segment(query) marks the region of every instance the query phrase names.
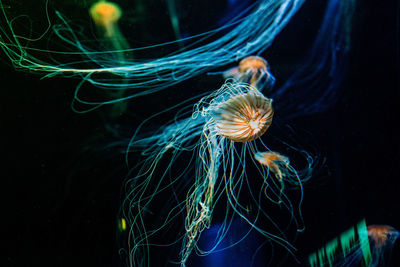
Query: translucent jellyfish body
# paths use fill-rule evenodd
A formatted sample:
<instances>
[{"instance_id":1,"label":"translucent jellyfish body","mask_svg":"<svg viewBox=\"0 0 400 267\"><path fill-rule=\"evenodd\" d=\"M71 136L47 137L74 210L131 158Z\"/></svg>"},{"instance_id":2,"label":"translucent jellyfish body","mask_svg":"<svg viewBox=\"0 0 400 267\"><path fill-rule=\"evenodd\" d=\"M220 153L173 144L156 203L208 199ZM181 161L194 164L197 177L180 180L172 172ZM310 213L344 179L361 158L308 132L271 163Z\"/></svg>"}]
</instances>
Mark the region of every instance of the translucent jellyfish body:
<instances>
[{"instance_id":1,"label":"translucent jellyfish body","mask_svg":"<svg viewBox=\"0 0 400 267\"><path fill-rule=\"evenodd\" d=\"M370 242L371 252L372 253L371 266L381 267L390 266L391 255L393 247L396 241L400 236L400 232L393 227L388 225L370 225L367 227L369 242Z\"/></svg>"},{"instance_id":2,"label":"translucent jellyfish body","mask_svg":"<svg viewBox=\"0 0 400 267\"><path fill-rule=\"evenodd\" d=\"M133 58L133 54L129 52L130 47L127 40L119 29L118 22L122 15L122 10L116 3L100 0L92 5L89 10L89 13L97 29L98 34L100 38L99 40L104 51L115 58L115 62L122 66L126 64L127 57L131 61ZM109 112L109 116L113 118L117 117L126 112L126 103L120 102L115 104ZM111 97L113 99L120 99L124 97L125 90L106 91L107 97ZM122 87L127 80L121 79L120 83Z\"/></svg>"},{"instance_id":3,"label":"translucent jellyfish body","mask_svg":"<svg viewBox=\"0 0 400 267\"><path fill-rule=\"evenodd\" d=\"M122 12L118 5L114 3L105 1L99 1L92 6L89 11L91 17L95 23L98 27L102 27L104 31L104 35L109 38L113 38L116 34L116 30L118 21L121 18Z\"/></svg>"},{"instance_id":4,"label":"translucent jellyfish body","mask_svg":"<svg viewBox=\"0 0 400 267\"><path fill-rule=\"evenodd\" d=\"M287 167L290 163L288 158L276 152L257 152L254 156L257 161L261 164L268 167L271 172L277 177L281 179L286 174L281 170L283 169L287 169Z\"/></svg>"}]
</instances>

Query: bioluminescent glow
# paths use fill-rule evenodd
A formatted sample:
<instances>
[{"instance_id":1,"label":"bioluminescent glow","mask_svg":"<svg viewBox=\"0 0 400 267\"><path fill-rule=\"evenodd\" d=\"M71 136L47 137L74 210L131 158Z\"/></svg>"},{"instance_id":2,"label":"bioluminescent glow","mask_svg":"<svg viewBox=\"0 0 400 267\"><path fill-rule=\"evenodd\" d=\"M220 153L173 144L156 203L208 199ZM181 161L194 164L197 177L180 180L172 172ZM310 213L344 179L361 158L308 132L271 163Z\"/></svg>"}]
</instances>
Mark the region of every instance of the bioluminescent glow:
<instances>
[{"instance_id":1,"label":"bioluminescent glow","mask_svg":"<svg viewBox=\"0 0 400 267\"><path fill-rule=\"evenodd\" d=\"M367 229L366 224L364 219L355 226L342 233L339 238L335 238L329 242L323 247L314 253L309 256L309 263L312 267L319 266L336 266L337 262L343 259L347 259L356 252L359 252L357 256L361 256L357 264L363 264L363 266L369 266L371 259L371 253L368 241ZM339 265L337 266L352 266L350 265Z\"/></svg>"},{"instance_id":2,"label":"bioluminescent glow","mask_svg":"<svg viewBox=\"0 0 400 267\"><path fill-rule=\"evenodd\" d=\"M118 5L114 3L103 0L100 0L91 6L89 10L89 14L96 26L103 43L106 50L112 51L116 51L127 50L130 48L128 43L126 39L121 32L118 26L118 22L122 15L122 11ZM120 63L120 65L124 64L125 58L123 53L117 52L117 59Z\"/></svg>"},{"instance_id":3,"label":"bioluminescent glow","mask_svg":"<svg viewBox=\"0 0 400 267\"><path fill-rule=\"evenodd\" d=\"M277 104L276 109L280 111L281 116L288 118L293 118L301 114L311 114L329 109L336 100L340 92L339 87L346 74L347 67L346 65L351 43L352 21L356 6L356 0L343 1L337 0L329 0L327 4L324 17L315 40L305 60L286 82L276 90L270 92L269 94L272 98L281 100Z\"/></svg>"},{"instance_id":4,"label":"bioluminescent glow","mask_svg":"<svg viewBox=\"0 0 400 267\"><path fill-rule=\"evenodd\" d=\"M95 24L99 37L99 41L102 47L106 51L117 51L109 56L113 56L116 63L118 62L120 66L124 66L126 63L126 59L132 60L134 55L122 51L128 51L130 48L129 44L119 28L118 23L123 13L120 7L115 3L103 0L99 0L92 5L89 10L89 14ZM127 103L121 101L114 104L112 108L108 113L111 118L115 118L126 112ZM115 91L107 91L108 97L115 99L123 98L125 91L123 90L117 90ZM121 79L120 83L124 83L125 79Z\"/></svg>"},{"instance_id":5,"label":"bioluminescent glow","mask_svg":"<svg viewBox=\"0 0 400 267\"><path fill-rule=\"evenodd\" d=\"M74 102L88 107L78 108L77 112L92 110L100 105L112 103L160 91L197 75L209 72L253 54L259 54L267 49L280 32L304 3L306 0L259 0L249 6L233 19L223 26L205 33L166 43L155 43L144 46L127 48L128 44L115 21L119 13L117 7L116 12L108 22L100 22L99 15L91 15L97 27L104 35L100 41L104 45L93 45L93 40L83 34L81 29L76 29L72 19L67 18L58 10L54 11L61 23L56 24L48 18L48 27L43 33L33 37L31 31L25 33L16 28L20 21L29 18L29 14L10 15L14 4L6 5L0 0L1 15L0 34L0 46L16 68L42 73L47 77L58 75L67 77L80 76L82 80L75 89ZM338 88L346 72L346 62L351 42L352 18L357 0L344 1L328 0L324 18L313 45L303 62L299 62L299 67L286 82L269 93L272 98L281 100L276 107L284 117L293 117L299 114L310 114L327 109L336 100ZM157 58L132 58L136 53L158 51L176 44L186 43L184 48ZM42 40L52 33L59 38L51 37L51 42L59 44L56 51L41 46ZM87 83L96 86L97 90L106 92L93 96L93 88L88 89ZM111 2L101 1L92 7L108 5L114 7ZM257 74L248 82L256 84ZM175 10L171 15L171 20L176 22ZM127 38L136 40L136 36ZM296 102L292 99L303 99ZM49 16L51 11L46 9ZM269 83L274 79L267 79ZM90 17L87 22L90 25Z\"/></svg>"},{"instance_id":6,"label":"bioluminescent glow","mask_svg":"<svg viewBox=\"0 0 400 267\"><path fill-rule=\"evenodd\" d=\"M354 266L364 266L373 267L390 266L391 252L395 242L399 238L400 234L397 230L390 226L386 225L371 225L367 227L364 219L356 226L351 228L330 242L325 246L309 257L309 262L311 266L345 266L349 267Z\"/></svg>"},{"instance_id":7,"label":"bioluminescent glow","mask_svg":"<svg viewBox=\"0 0 400 267\"><path fill-rule=\"evenodd\" d=\"M289 159L277 153L267 164L259 159L259 151L271 151L260 138L267 130L272 121L273 112L271 99L267 98L254 87L235 81L226 83L218 90L202 99L196 104L190 117L187 107L182 109L174 120L151 135L142 138L136 133L129 143L129 152L140 151L143 157L132 170L132 176L127 184L127 197L123 206L124 211L123 215L131 227L130 259L133 266L143 264L143 259L149 260L147 254L150 246L167 246L163 238L156 244L153 240L173 225L179 224L179 218L183 219L185 230L171 243L182 242L180 263L183 267L194 249L200 255L211 253L213 249L204 251L196 245L204 229L210 227L217 205L223 222L215 243L216 247L228 232L230 222L235 215L251 226L252 231L256 231L290 250L294 249L284 235L288 225L278 225L269 213L274 207L284 214L280 218L280 222L287 216L289 224L293 223L298 231L303 231L301 210L303 189L302 182L309 179L312 169L313 159L304 152L303 155L307 163L303 171L298 172L291 166ZM259 224L270 223L270 229L264 229ZM158 203L162 208L154 208L152 203Z\"/></svg>"},{"instance_id":8,"label":"bioluminescent glow","mask_svg":"<svg viewBox=\"0 0 400 267\"><path fill-rule=\"evenodd\" d=\"M104 36L111 38L116 35L116 29L118 21L121 17L122 13L121 9L115 3L104 1L97 2L90 8L89 13L96 25L104 31Z\"/></svg>"},{"instance_id":9,"label":"bioluminescent glow","mask_svg":"<svg viewBox=\"0 0 400 267\"><path fill-rule=\"evenodd\" d=\"M118 24L125 15L114 2L98 1L88 10L87 24L76 26L73 19L69 18L58 9L53 11L46 5L47 28L37 37L18 28L21 18L34 20L27 15L12 14L14 2L8 6L1 0L0 47L16 68L42 73L46 76L80 77L81 81L76 88L73 103L89 105L85 111L163 90L195 76L216 70L230 78L221 88L200 99L196 104L179 110L173 120L157 129L144 132L144 128L156 115L143 122L128 143L126 163L131 166L130 155L137 153L141 156L129 173L119 226L121 233L129 232L129 264L133 266L150 266L152 248L181 246L175 259L184 267L192 253L206 255L220 248L234 218L248 224L249 229L281 245L293 253L294 249L287 232L294 228L300 233L304 228L301 208L303 197L303 183L309 179L313 168L313 158L305 152L288 145L285 151L273 151L261 137L268 138L268 130L272 123L274 111L283 119L325 110L335 100L337 89L344 76L346 58L350 47L351 19L356 1L329 0L317 36L308 56L280 87L273 87L275 79L266 60L259 55L271 46L276 37L304 4L306 0L257 0L242 10L240 14L219 28L178 40L162 42L155 39L154 43L133 47L128 41L138 38L120 30ZM203 250L198 244L202 232L209 227L214 219L218 220L219 229L212 245ZM173 0L168 2L175 35L181 36ZM97 43L93 43L83 30L93 22L97 32ZM292 149L306 162L302 168L296 168L289 154ZM168 52L158 57L134 58L138 53L150 55L165 48ZM239 66L227 71L219 71L235 61L240 61ZM228 243L231 247L246 237L246 232L243 237ZM48 43L57 45L47 47L40 46L49 37ZM181 47L171 52L167 49L172 45ZM94 88L101 92L94 97L91 93ZM162 112L172 112L174 106ZM54 14L59 23L54 23Z\"/></svg>"},{"instance_id":10,"label":"bioluminescent glow","mask_svg":"<svg viewBox=\"0 0 400 267\"><path fill-rule=\"evenodd\" d=\"M46 76L63 75L71 76L78 75L83 79L76 89L75 100L84 104L97 105L111 103L159 91L197 75L228 64L249 55L259 53L267 49L278 34L302 5L305 0L260 0L252 4L226 25L199 35L186 38L191 43L184 49L160 58L135 60L136 59L127 59L123 67L113 56L117 53L122 53L156 49L159 50L163 47L183 40L160 44L156 42L152 45L141 47L134 47L128 50L99 51L92 47L85 46L87 37L81 35L79 31L75 31L68 19L63 16L61 11L55 10L56 14L62 23L52 25L52 31L67 45L74 49L70 51L55 51L33 46L36 39L16 32L14 26L18 21L19 17L9 17L8 9L4 7L3 0L0 3L2 18L0 46L15 67L37 72L47 73ZM124 97L116 99L106 99L97 101L82 99L80 92L84 81L106 90L127 90ZM55 59L59 55L69 55L82 58L73 62L69 57L61 62ZM116 26L107 26L105 32L112 34ZM217 34L223 34L218 38L213 38ZM124 83L120 83L119 79L124 79ZM196 44L198 40L202 45ZM207 44L206 40L210 40Z\"/></svg>"}]
</instances>

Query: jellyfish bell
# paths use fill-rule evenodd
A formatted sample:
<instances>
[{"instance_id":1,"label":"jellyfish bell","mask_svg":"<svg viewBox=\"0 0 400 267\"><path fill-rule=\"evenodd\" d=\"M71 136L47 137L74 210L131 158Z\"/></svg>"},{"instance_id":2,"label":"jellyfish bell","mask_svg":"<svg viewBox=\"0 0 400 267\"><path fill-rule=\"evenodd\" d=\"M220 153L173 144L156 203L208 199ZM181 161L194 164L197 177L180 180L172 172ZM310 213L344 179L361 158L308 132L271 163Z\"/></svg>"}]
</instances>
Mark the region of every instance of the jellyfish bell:
<instances>
[{"instance_id":1,"label":"jellyfish bell","mask_svg":"<svg viewBox=\"0 0 400 267\"><path fill-rule=\"evenodd\" d=\"M94 4L93 4L89 11L91 17L96 25L103 28L105 33L104 33L106 37L112 37L114 34L115 26L118 21L122 16L122 12L118 5L114 3L106 1L100 1Z\"/></svg>"},{"instance_id":2,"label":"jellyfish bell","mask_svg":"<svg viewBox=\"0 0 400 267\"><path fill-rule=\"evenodd\" d=\"M368 234L369 240L373 242L375 247L380 247L384 246L387 242L392 242L396 240L399 236L400 234L396 229L391 226L387 225L371 225L367 227Z\"/></svg>"},{"instance_id":3,"label":"jellyfish bell","mask_svg":"<svg viewBox=\"0 0 400 267\"><path fill-rule=\"evenodd\" d=\"M121 63L125 62L125 57L124 53L128 52L123 50L131 49L128 42L120 30L118 26L118 22L122 16L122 10L116 3L110 2L104 0L100 0L91 6L89 10L89 14L97 28L99 34L104 40L102 40L102 45L108 50L112 50L116 54L119 61Z\"/></svg>"},{"instance_id":4,"label":"jellyfish bell","mask_svg":"<svg viewBox=\"0 0 400 267\"><path fill-rule=\"evenodd\" d=\"M128 181L126 198L123 207L131 233L130 259L139 266L142 258L147 257L154 244L160 245L181 243L179 262L184 267L194 250L198 255L205 256L217 250L217 245L228 236L233 218L241 218L242 222L250 226L248 231L256 231L267 239L280 245L289 253L293 255L295 249L289 240L296 237L304 228L301 209L303 192L302 185L303 179L309 179L288 164L281 170L283 179L272 179L274 175L264 166L258 164L253 155L255 151L270 151L261 138L271 125L274 112L272 105L272 101L251 85L228 80L221 88L205 96L195 103L179 109L176 116L167 124L150 135L138 132L150 121L144 121L130 140L126 151L141 153L132 170ZM205 248L199 247L198 243L203 232L210 228L215 223L220 223L221 227L211 244ZM173 222L181 226L180 236L172 235L169 240L153 237L154 233L164 234L166 228ZM165 214L153 219L143 210L151 208L159 209L158 203L162 203ZM269 214L275 211L281 214L278 224ZM145 230L138 222L145 219L147 223ZM289 162L276 154L276 166L279 159L283 162ZM164 194L168 197L173 196L173 201L165 201ZM256 179L249 182L250 175ZM232 245L242 241L233 240ZM289 193L293 188L297 193ZM289 226L296 226L296 230Z\"/></svg>"},{"instance_id":5,"label":"jellyfish bell","mask_svg":"<svg viewBox=\"0 0 400 267\"><path fill-rule=\"evenodd\" d=\"M100 0L92 5L89 11L90 16L97 28L98 34L101 38L99 41L101 46L106 52L109 55L122 66L127 62L127 59L132 59L133 57L129 44L125 37L120 30L118 26L118 22L122 15L122 10L116 3ZM126 112L127 106L125 102L119 101L111 106L108 116L113 119L119 117ZM124 97L125 90L108 90L106 94L107 98L111 97L111 99L120 99ZM120 84L120 86L124 86L126 82L125 78L124 79L116 80L115 84Z\"/></svg>"},{"instance_id":6,"label":"jellyfish bell","mask_svg":"<svg viewBox=\"0 0 400 267\"><path fill-rule=\"evenodd\" d=\"M265 133L271 124L273 115L274 113L272 105L272 99L268 99L256 90L251 90L246 93L234 96L226 101L219 104L217 110L214 114L214 119L216 123L216 129L219 134L235 142L248 142L256 139Z\"/></svg>"},{"instance_id":7,"label":"jellyfish bell","mask_svg":"<svg viewBox=\"0 0 400 267\"><path fill-rule=\"evenodd\" d=\"M267 61L263 58L259 56L248 56L240 61L238 67L233 68L227 71L223 74L225 78L233 78L238 81L248 83L253 86L260 90L265 87L271 88L273 86L275 79L269 71L269 65Z\"/></svg>"},{"instance_id":8,"label":"jellyfish bell","mask_svg":"<svg viewBox=\"0 0 400 267\"><path fill-rule=\"evenodd\" d=\"M246 73L250 72L252 75L252 79L254 79L262 73L264 73L268 74L268 65L267 61L263 58L258 56L250 56L241 60L239 64L239 72L242 73Z\"/></svg>"}]
</instances>

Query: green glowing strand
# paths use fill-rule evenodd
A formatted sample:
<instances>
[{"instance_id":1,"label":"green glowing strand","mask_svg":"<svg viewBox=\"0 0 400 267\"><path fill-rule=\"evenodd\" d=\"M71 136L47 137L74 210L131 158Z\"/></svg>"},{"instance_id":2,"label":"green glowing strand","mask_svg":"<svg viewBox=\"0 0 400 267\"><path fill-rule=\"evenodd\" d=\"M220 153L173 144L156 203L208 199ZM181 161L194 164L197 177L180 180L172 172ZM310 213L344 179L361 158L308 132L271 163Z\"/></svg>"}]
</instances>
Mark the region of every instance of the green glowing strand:
<instances>
[{"instance_id":1,"label":"green glowing strand","mask_svg":"<svg viewBox=\"0 0 400 267\"><path fill-rule=\"evenodd\" d=\"M346 256L347 254L355 243L356 241L356 237L354 227L353 227L341 234L340 239L340 244L341 242L343 256Z\"/></svg>"},{"instance_id":2,"label":"green glowing strand","mask_svg":"<svg viewBox=\"0 0 400 267\"><path fill-rule=\"evenodd\" d=\"M317 254L315 253L311 253L313 254L310 254L309 258L309 262L311 267L315 267L318 266L317 263Z\"/></svg>"},{"instance_id":3,"label":"green glowing strand","mask_svg":"<svg viewBox=\"0 0 400 267\"><path fill-rule=\"evenodd\" d=\"M337 238L334 239L328 243L327 244L325 247L327 257L329 265L330 266L332 266L333 262L335 258L334 256L336 253L334 252L336 252L339 245L339 242Z\"/></svg>"},{"instance_id":4,"label":"green glowing strand","mask_svg":"<svg viewBox=\"0 0 400 267\"><path fill-rule=\"evenodd\" d=\"M362 255L363 259L362 266L370 266L371 260L372 259L370 246L368 236L367 228L365 218L356 225L343 232L339 237L335 238L329 242L323 247L316 252L312 253L309 257L309 263L311 267L320 266L334 266L337 262L347 258L348 257L354 257L354 255Z\"/></svg>"},{"instance_id":5,"label":"green glowing strand","mask_svg":"<svg viewBox=\"0 0 400 267\"><path fill-rule=\"evenodd\" d=\"M359 238L361 248L363 255L364 262L364 266L369 266L371 262L372 259L370 246L368 236L367 225L366 227L365 219L364 219L357 225Z\"/></svg>"}]
</instances>

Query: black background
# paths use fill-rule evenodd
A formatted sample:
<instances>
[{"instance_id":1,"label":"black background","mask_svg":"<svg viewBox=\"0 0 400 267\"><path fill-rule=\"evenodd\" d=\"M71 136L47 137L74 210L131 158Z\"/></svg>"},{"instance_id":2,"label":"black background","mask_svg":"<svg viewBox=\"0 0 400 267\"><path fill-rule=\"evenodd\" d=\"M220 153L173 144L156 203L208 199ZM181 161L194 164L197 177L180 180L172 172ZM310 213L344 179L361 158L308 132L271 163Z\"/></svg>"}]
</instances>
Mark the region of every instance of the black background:
<instances>
[{"instance_id":1,"label":"black background","mask_svg":"<svg viewBox=\"0 0 400 267\"><path fill-rule=\"evenodd\" d=\"M2 53L0 78L1 86L1 150L3 155L1 176L2 186L2 244L0 266L116 266L120 265L116 235L116 223L124 168L120 166L122 155L90 152L86 145L103 145L105 141L101 139L104 124L98 112L75 114L70 107L73 89L77 83L75 79L57 78L41 80L33 73L15 71ZM325 157L330 175L305 187L304 216L307 229L296 245L300 255L305 257L325 243L365 217L368 224L388 224L400 230L399 119L398 114L399 88L398 5L389 1L363 1L358 5L355 17L352 48L349 58L348 73L343 84L340 100L326 112L296 119L290 122L292 126L312 133L313 142L319 144L321 154ZM137 115L135 124L152 111L145 104L153 98L145 97L139 101L138 108L148 109ZM394 254L394 263L399 262L398 247ZM267 53L273 54L279 49L273 46Z\"/></svg>"}]
</instances>

